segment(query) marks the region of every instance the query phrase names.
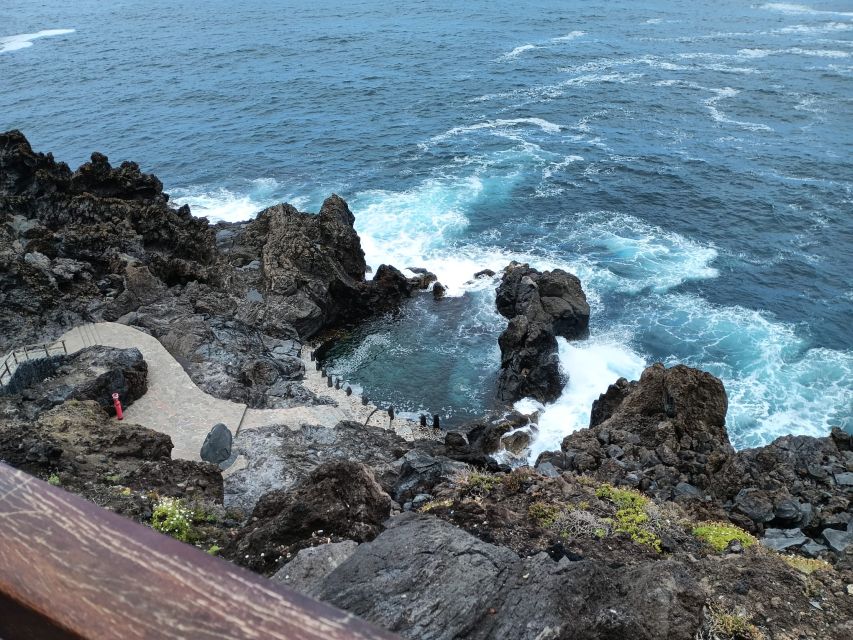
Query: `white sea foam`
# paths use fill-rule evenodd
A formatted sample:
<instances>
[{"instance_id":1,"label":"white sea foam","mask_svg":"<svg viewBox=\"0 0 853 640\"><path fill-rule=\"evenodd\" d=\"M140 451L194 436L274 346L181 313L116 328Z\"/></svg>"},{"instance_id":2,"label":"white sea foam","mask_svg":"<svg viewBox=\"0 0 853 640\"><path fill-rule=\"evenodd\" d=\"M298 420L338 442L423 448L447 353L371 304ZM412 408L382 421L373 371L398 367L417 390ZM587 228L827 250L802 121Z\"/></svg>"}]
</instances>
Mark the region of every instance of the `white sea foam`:
<instances>
[{"instance_id":1,"label":"white sea foam","mask_svg":"<svg viewBox=\"0 0 853 640\"><path fill-rule=\"evenodd\" d=\"M752 48L742 49L738 51L738 55L744 58L762 58L773 55L800 55L817 57L838 58L845 58L850 57L849 52L837 50L828 50L806 49L798 47L783 49L758 49Z\"/></svg>"},{"instance_id":2,"label":"white sea foam","mask_svg":"<svg viewBox=\"0 0 853 640\"><path fill-rule=\"evenodd\" d=\"M547 133L559 133L563 128L562 126L540 118L532 117L527 118L497 119L453 128L430 139L434 143L443 141L451 137L461 135L480 130L503 130L514 127L528 125L537 127Z\"/></svg>"},{"instance_id":3,"label":"white sea foam","mask_svg":"<svg viewBox=\"0 0 853 640\"><path fill-rule=\"evenodd\" d=\"M772 10L794 15L800 14L817 15L831 15L848 17L853 16L853 12L842 12L836 11L818 10L806 5L785 3L767 3L761 6L762 9Z\"/></svg>"},{"instance_id":4,"label":"white sea foam","mask_svg":"<svg viewBox=\"0 0 853 640\"><path fill-rule=\"evenodd\" d=\"M547 179L553 176L557 172L561 171L573 163L585 161L583 157L578 155L568 155L559 162L553 163L544 169L542 178Z\"/></svg>"},{"instance_id":5,"label":"white sea foam","mask_svg":"<svg viewBox=\"0 0 853 640\"><path fill-rule=\"evenodd\" d=\"M653 320L652 326L644 330L663 336L674 351L666 365L683 362L712 372L723 380L729 397L728 428L734 445L739 448L765 444L782 435L792 433L822 436L833 426L849 427L848 421L853 404L853 352L810 347L806 341L798 337L793 327L778 321L764 313L737 307L713 305L698 297L684 294L669 294L647 301L648 308L639 310L637 314Z\"/></svg>"},{"instance_id":6,"label":"white sea foam","mask_svg":"<svg viewBox=\"0 0 853 640\"><path fill-rule=\"evenodd\" d=\"M280 186L273 178L253 179L245 192L235 192L225 188L206 185L170 189L171 203L178 205L189 205L194 216L207 218L214 222L224 221L235 222L253 219L261 210L282 201L287 201L298 207L305 204L305 200L300 198L276 197L280 190Z\"/></svg>"},{"instance_id":7,"label":"white sea foam","mask_svg":"<svg viewBox=\"0 0 853 640\"><path fill-rule=\"evenodd\" d=\"M568 382L558 400L542 408L538 423L538 432L530 448L529 460L532 465L541 452L558 449L562 440L569 433L588 426L592 402L619 378L637 379L646 364L642 357L628 347L624 336L605 335L598 337L594 336L584 341L570 343L558 337L558 345L561 368L568 377ZM522 408L538 408L534 401L528 401Z\"/></svg>"},{"instance_id":8,"label":"white sea foam","mask_svg":"<svg viewBox=\"0 0 853 640\"><path fill-rule=\"evenodd\" d=\"M69 34L75 32L75 29L54 29L52 30L44 30L34 33L21 34L10 36L0 37L0 53L9 52L31 47L36 39Z\"/></svg>"},{"instance_id":9,"label":"white sea foam","mask_svg":"<svg viewBox=\"0 0 853 640\"><path fill-rule=\"evenodd\" d=\"M730 118L722 111L717 106L719 101L736 96L739 92L733 88L725 87L726 88L710 89L716 94L703 102L714 120L722 124L729 124L753 131L773 131L773 129L767 125L763 124L737 120Z\"/></svg>"},{"instance_id":10,"label":"white sea foam","mask_svg":"<svg viewBox=\"0 0 853 640\"><path fill-rule=\"evenodd\" d=\"M853 23L847 22L834 22L836 21L818 24L808 24L792 25L774 30L773 33L785 34L790 33L804 34L825 33L848 31L853 29Z\"/></svg>"},{"instance_id":11,"label":"white sea foam","mask_svg":"<svg viewBox=\"0 0 853 640\"><path fill-rule=\"evenodd\" d=\"M525 44L515 48L511 51L507 53L501 55L497 60L511 60L516 58L523 53L530 50L537 49L536 45L530 44Z\"/></svg>"},{"instance_id":12,"label":"white sea foam","mask_svg":"<svg viewBox=\"0 0 853 640\"><path fill-rule=\"evenodd\" d=\"M551 42L564 42L574 40L581 37L585 36L587 32L577 30L567 33L566 35L553 38Z\"/></svg>"},{"instance_id":13,"label":"white sea foam","mask_svg":"<svg viewBox=\"0 0 853 640\"><path fill-rule=\"evenodd\" d=\"M617 73L612 73L598 74L592 73L574 77L559 83L558 87L577 86L582 86L590 84L613 83L624 84L639 79L645 75L641 73L629 73L625 74Z\"/></svg>"},{"instance_id":14,"label":"white sea foam","mask_svg":"<svg viewBox=\"0 0 853 640\"><path fill-rule=\"evenodd\" d=\"M685 282L715 278L719 275L717 269L711 266L718 254L715 248L698 243L677 233L649 224L633 216L611 211L592 211L577 214L572 235L578 245L577 252L585 257L585 261L578 264L578 276L596 290L618 291L626 293L638 293L645 290L662 292L678 286ZM561 228L558 233L567 233Z\"/></svg>"}]
</instances>

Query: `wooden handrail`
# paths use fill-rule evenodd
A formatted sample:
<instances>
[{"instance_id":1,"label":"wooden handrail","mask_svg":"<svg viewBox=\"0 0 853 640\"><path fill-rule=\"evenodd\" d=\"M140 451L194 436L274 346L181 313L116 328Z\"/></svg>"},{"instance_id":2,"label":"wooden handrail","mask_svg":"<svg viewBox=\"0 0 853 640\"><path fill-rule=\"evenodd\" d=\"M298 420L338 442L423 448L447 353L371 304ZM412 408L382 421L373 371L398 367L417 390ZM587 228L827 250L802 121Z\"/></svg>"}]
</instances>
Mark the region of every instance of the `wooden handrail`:
<instances>
[{"instance_id":1,"label":"wooden handrail","mask_svg":"<svg viewBox=\"0 0 853 640\"><path fill-rule=\"evenodd\" d=\"M351 614L345 613L106 510L0 462L0 639L14 640L83 638L87 639L184 638L203 640L334 640L393 639L397 636L372 626Z\"/></svg>"}]
</instances>

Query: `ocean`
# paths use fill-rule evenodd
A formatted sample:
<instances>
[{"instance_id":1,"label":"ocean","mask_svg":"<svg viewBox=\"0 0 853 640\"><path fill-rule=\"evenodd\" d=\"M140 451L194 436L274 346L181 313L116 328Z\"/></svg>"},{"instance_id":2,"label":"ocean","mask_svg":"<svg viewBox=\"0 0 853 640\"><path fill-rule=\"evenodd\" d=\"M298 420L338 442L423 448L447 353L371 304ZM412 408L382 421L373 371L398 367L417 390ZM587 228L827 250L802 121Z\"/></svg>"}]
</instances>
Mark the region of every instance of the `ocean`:
<instances>
[{"instance_id":1,"label":"ocean","mask_svg":"<svg viewBox=\"0 0 853 640\"><path fill-rule=\"evenodd\" d=\"M651 362L684 363L710 371L724 380L729 397L728 429L735 447L758 446L786 433L825 435L833 425L853 431L853 2L840 0L810 3L569 1L416 2L223 0L130 2L5 0L0 7L0 128L20 128L35 146L76 167L97 149L116 162L129 158L160 177L173 200L212 220L244 220L280 200L313 212L332 191L348 199L369 263L429 268L448 289L449 298L436 302L428 294L412 300L399 315L368 323L344 338L332 351L328 366L377 401L402 411L438 413L449 426L493 409L499 335L506 322L494 310L494 280L473 280L473 273L520 259L540 269L562 267L579 275L593 307L589 340L560 344L560 359L569 381L559 401L544 408L532 454L558 446L564 434L588 424L591 401L619 376L634 378Z\"/></svg>"}]
</instances>

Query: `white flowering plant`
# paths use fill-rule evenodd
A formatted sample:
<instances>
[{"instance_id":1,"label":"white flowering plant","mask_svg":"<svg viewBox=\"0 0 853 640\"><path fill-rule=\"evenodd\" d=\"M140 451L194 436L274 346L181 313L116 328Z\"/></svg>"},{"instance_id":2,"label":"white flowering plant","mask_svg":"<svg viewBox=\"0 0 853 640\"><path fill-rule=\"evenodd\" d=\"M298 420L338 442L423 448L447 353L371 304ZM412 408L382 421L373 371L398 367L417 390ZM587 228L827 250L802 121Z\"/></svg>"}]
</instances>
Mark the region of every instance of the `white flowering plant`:
<instances>
[{"instance_id":1,"label":"white flowering plant","mask_svg":"<svg viewBox=\"0 0 853 640\"><path fill-rule=\"evenodd\" d=\"M192 521L192 511L184 505L183 500L167 497L163 497L158 501L153 510L151 522L154 529L187 543L191 537Z\"/></svg>"}]
</instances>

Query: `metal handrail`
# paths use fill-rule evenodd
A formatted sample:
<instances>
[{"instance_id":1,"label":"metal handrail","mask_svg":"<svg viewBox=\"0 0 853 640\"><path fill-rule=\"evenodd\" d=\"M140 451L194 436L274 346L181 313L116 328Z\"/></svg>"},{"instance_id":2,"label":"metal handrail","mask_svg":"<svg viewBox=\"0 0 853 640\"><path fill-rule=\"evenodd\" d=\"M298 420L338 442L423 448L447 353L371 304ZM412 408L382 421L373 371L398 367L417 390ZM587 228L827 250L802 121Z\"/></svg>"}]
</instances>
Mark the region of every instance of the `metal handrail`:
<instances>
[{"instance_id":1,"label":"metal handrail","mask_svg":"<svg viewBox=\"0 0 853 640\"><path fill-rule=\"evenodd\" d=\"M9 382L4 382L4 378L8 376L10 381L15 371L21 362L51 356L50 350L56 350L61 346L63 353L67 354L67 349L65 340L60 339L50 342L33 344L24 346L13 350L6 355L0 367L0 387ZM44 356L41 355L41 351L44 351Z\"/></svg>"}]
</instances>

